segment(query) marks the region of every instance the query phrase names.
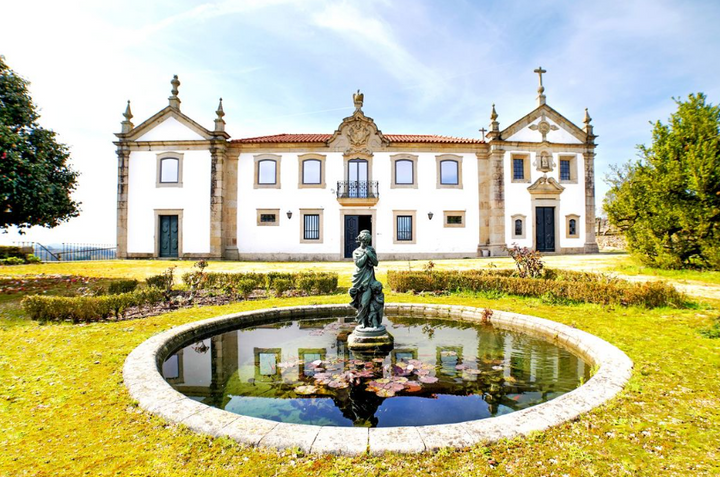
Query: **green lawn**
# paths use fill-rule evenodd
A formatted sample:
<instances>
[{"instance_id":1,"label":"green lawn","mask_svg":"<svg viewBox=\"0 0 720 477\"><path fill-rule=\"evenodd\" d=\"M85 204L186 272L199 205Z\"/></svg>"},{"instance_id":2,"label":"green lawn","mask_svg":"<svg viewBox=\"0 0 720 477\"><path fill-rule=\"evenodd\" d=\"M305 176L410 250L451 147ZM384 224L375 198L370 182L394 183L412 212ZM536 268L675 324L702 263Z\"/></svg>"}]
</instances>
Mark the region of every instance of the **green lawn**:
<instances>
[{"instance_id":1,"label":"green lawn","mask_svg":"<svg viewBox=\"0 0 720 477\"><path fill-rule=\"evenodd\" d=\"M347 458L243 448L228 440L204 437L141 412L128 396L122 381L122 365L128 353L151 335L177 325L225 313L259 308L315 303L346 303L346 295L249 301L221 307L191 308L142 320L81 325L58 324L42 325L25 320L17 305L21 293L6 294L0 305L0 430L0 475L16 476L95 475L307 476L360 475L414 476L419 475L517 475L521 476L720 475L720 386L720 339L707 339L698 332L720 315L718 302L702 304L687 310L604 307L592 305L552 306L538 299L506 298L491 300L471 295L440 297L387 294L387 302L402 301L463 304L532 314L569 324L597 335L624 350L635 363L635 372L627 388L613 401L576 421L527 437L464 450L421 455ZM118 261L113 262L12 267L0 268L0 274L67 273L97 277L143 277L158 273L171 264L188 270L192 262ZM566 258L566 264L585 261L587 268L607 270L626 256L601 256ZM437 268L511 265L505 258L463 261L438 261ZM216 262L208 270L270 270L279 265ZM334 270L341 273L341 287L349 279L351 263L329 263L315 266L319 270ZM384 262L379 276L390 268L408 269L408 262ZM282 264L282 269L307 268L309 264ZM424 262L411 262L412 269L422 269ZM547 262L559 262L565 257L551 257Z\"/></svg>"}]
</instances>

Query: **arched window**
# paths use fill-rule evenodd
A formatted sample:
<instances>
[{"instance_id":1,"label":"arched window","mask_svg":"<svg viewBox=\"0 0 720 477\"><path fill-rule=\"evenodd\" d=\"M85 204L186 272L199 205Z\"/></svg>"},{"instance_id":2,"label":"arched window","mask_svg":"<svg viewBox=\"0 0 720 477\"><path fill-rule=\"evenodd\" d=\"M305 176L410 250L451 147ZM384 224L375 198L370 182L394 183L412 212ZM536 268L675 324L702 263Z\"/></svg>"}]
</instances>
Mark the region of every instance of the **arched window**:
<instances>
[{"instance_id":1,"label":"arched window","mask_svg":"<svg viewBox=\"0 0 720 477\"><path fill-rule=\"evenodd\" d=\"M444 160L440 162L440 184L447 185L455 185L459 184L458 162L454 160Z\"/></svg>"},{"instance_id":2,"label":"arched window","mask_svg":"<svg viewBox=\"0 0 720 477\"><path fill-rule=\"evenodd\" d=\"M514 222L514 228L515 236L522 236L523 234L523 221L520 219L516 219Z\"/></svg>"},{"instance_id":3,"label":"arched window","mask_svg":"<svg viewBox=\"0 0 720 477\"><path fill-rule=\"evenodd\" d=\"M260 160L258 163L258 179L257 177L258 184L277 184L276 170L277 172L277 164L275 160L265 159L267 160Z\"/></svg>"},{"instance_id":4,"label":"arched window","mask_svg":"<svg viewBox=\"0 0 720 477\"><path fill-rule=\"evenodd\" d=\"M580 223L579 221L581 217L575 214L570 215L566 216L566 238L580 238L579 233Z\"/></svg>"},{"instance_id":5,"label":"arched window","mask_svg":"<svg viewBox=\"0 0 720 477\"><path fill-rule=\"evenodd\" d=\"M414 173L413 172L413 161L407 159L395 160L395 184L413 184Z\"/></svg>"},{"instance_id":6,"label":"arched window","mask_svg":"<svg viewBox=\"0 0 720 477\"><path fill-rule=\"evenodd\" d=\"M179 158L162 158L160 162L160 176L159 183L179 183Z\"/></svg>"},{"instance_id":7,"label":"arched window","mask_svg":"<svg viewBox=\"0 0 720 477\"><path fill-rule=\"evenodd\" d=\"M302 184L321 184L322 179L321 166L321 161L317 159L307 159L302 162Z\"/></svg>"}]
</instances>

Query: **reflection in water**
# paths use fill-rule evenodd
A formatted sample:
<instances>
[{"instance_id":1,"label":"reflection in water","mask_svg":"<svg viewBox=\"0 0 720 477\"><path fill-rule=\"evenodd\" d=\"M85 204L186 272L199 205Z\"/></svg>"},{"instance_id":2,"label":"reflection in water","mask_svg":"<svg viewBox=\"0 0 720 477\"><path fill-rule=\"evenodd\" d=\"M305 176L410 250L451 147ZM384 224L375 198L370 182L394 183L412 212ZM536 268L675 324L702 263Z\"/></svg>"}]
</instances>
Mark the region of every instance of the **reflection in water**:
<instances>
[{"instance_id":1,"label":"reflection in water","mask_svg":"<svg viewBox=\"0 0 720 477\"><path fill-rule=\"evenodd\" d=\"M500 415L541 403L572 390L589 377L589 367L580 359L563 349L527 335L495 329L491 326L447 321L396 317L385 317L385 325L395 338L395 348L386 356L367 357L353 356L346 347L347 334L353 329L354 323L341 319L306 320L254 327L223 333L183 348L169 357L163 366L163 376L178 391L198 401L239 414L286 422L321 425L382 427L452 423Z\"/></svg>"}]
</instances>

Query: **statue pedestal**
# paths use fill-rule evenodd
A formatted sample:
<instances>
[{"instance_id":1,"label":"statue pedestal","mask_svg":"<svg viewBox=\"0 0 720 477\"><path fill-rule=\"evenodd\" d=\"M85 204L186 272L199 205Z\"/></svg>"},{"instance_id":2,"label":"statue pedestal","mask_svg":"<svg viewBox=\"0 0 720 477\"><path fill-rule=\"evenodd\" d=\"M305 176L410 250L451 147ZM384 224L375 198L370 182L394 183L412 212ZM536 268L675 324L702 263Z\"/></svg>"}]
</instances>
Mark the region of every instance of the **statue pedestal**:
<instances>
[{"instance_id":1,"label":"statue pedestal","mask_svg":"<svg viewBox=\"0 0 720 477\"><path fill-rule=\"evenodd\" d=\"M394 339L392 335L388 333L384 326L376 328L369 328L358 326L348 337L347 343L350 350L355 351L371 351L376 349L391 350L394 344Z\"/></svg>"}]
</instances>

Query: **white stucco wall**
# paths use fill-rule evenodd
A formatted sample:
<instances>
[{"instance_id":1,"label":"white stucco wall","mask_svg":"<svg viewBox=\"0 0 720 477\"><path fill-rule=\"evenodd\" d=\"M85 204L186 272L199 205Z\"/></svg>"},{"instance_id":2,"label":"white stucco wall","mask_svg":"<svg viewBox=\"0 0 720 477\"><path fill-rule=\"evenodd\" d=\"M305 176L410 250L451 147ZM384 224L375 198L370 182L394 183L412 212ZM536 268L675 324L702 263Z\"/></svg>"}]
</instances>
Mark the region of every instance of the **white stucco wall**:
<instances>
[{"instance_id":1,"label":"white stucco wall","mask_svg":"<svg viewBox=\"0 0 720 477\"><path fill-rule=\"evenodd\" d=\"M162 122L155 126L136 140L139 141L161 141L184 140L203 140L204 138L173 117L167 117Z\"/></svg>"},{"instance_id":2,"label":"white stucco wall","mask_svg":"<svg viewBox=\"0 0 720 477\"><path fill-rule=\"evenodd\" d=\"M534 247L535 228L531 193L527 189L544 174L534 167L536 159L536 153L522 150L507 150L504 157L505 186L506 241L509 246L515 243L521 246ZM559 210L556 216L556 247L567 248L583 248L585 241L585 176L583 154L561 153L552 153L554 169L546 175L553 178L565 189L559 196ZM512 183L512 161L513 155L528 155L530 159L530 182ZM577 180L572 183L561 182L559 176L559 157L575 156L575 161L577 173ZM525 215L525 239L512 239L514 230L513 215ZM578 238L566 238L566 215L578 215ZM535 204L538 206L555 206L556 204L549 202Z\"/></svg>"},{"instance_id":3,"label":"white stucco wall","mask_svg":"<svg viewBox=\"0 0 720 477\"><path fill-rule=\"evenodd\" d=\"M130 154L128 177L128 192L127 249L128 253L154 253L156 247L157 235L155 216L155 209L179 209L183 210L181 237L182 247L178 253L210 253L210 199L211 159L209 151L175 151L183 154L182 175L182 187L157 187L157 154L165 152L172 152L171 148L151 151L135 151Z\"/></svg>"},{"instance_id":4,"label":"white stucco wall","mask_svg":"<svg viewBox=\"0 0 720 477\"><path fill-rule=\"evenodd\" d=\"M298 179L301 172L297 153L282 153L280 169L281 189L254 189L254 156L258 153L241 153L238 161L237 238L239 254L260 254L277 253L334 255L338 258L343 254L341 209L352 210L361 215L375 208L377 217L373 223L375 235L374 245L379 254L452 253L470 257L476 256L478 243L478 214L477 159L474 153L462 154L462 189L437 189L437 165L435 153L419 153L416 176L418 189L391 189L391 155L402 154L394 151L390 153L380 152L374 154L370 180L379 182L379 202L373 207L340 206L336 196L337 182L346 178L342 153L326 153L324 177L326 185L324 189L298 188ZM393 244L393 214L394 210L416 210L415 244ZM300 209L323 209L323 242L318 244L300 243L302 228ZM465 228L443 228L443 214L444 210L465 210ZM279 226L257 226L257 209L279 209ZM427 219L430 211L434 214L433 220ZM292 218L288 219L286 213L292 211Z\"/></svg>"}]
</instances>

